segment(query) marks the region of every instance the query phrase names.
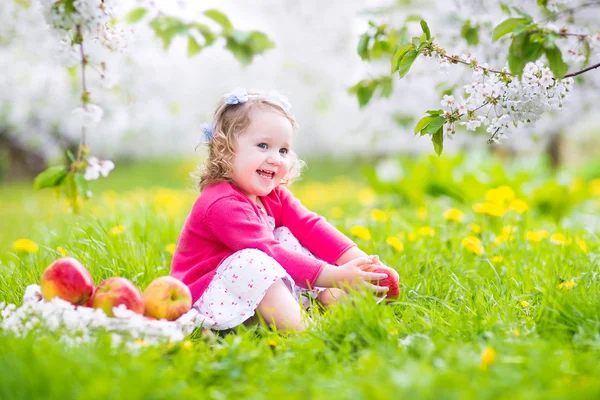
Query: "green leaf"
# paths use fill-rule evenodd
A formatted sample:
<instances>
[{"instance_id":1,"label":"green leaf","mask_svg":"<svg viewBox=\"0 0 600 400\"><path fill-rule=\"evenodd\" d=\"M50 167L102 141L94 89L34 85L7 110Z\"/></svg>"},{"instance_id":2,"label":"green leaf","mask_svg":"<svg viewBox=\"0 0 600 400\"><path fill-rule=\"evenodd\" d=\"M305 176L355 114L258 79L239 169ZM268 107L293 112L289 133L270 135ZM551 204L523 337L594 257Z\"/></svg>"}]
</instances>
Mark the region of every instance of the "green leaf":
<instances>
[{"instance_id":1,"label":"green leaf","mask_svg":"<svg viewBox=\"0 0 600 400\"><path fill-rule=\"evenodd\" d=\"M209 46L216 40L216 36L210 29L207 25L195 22L190 24L191 27L197 29L202 36L204 37L205 41L204 45L205 47Z\"/></svg>"},{"instance_id":2,"label":"green leaf","mask_svg":"<svg viewBox=\"0 0 600 400\"><path fill-rule=\"evenodd\" d=\"M191 57L201 52L202 48L197 42L194 37L190 36L188 36L188 40L187 53L189 57Z\"/></svg>"},{"instance_id":3,"label":"green leaf","mask_svg":"<svg viewBox=\"0 0 600 400\"><path fill-rule=\"evenodd\" d=\"M546 56L549 62L549 66L551 70L557 79L562 79L568 70L568 64L563 61L562 54L559 48L555 45L553 48L547 49L545 51Z\"/></svg>"},{"instance_id":4,"label":"green leaf","mask_svg":"<svg viewBox=\"0 0 600 400\"><path fill-rule=\"evenodd\" d=\"M474 26L471 26L470 21L471 20L467 20L463 25L461 29L461 36L466 40L469 45L477 45L479 42L479 27L478 25Z\"/></svg>"},{"instance_id":5,"label":"green leaf","mask_svg":"<svg viewBox=\"0 0 600 400\"><path fill-rule=\"evenodd\" d=\"M427 116L425 117L424 117L418 121L414 129L414 133L416 134L420 132L429 125L429 123L435 118L431 116Z\"/></svg>"},{"instance_id":6,"label":"green leaf","mask_svg":"<svg viewBox=\"0 0 600 400\"><path fill-rule=\"evenodd\" d=\"M439 156L442 154L443 150L443 128L440 127L432 136L432 140L436 154Z\"/></svg>"},{"instance_id":7,"label":"green leaf","mask_svg":"<svg viewBox=\"0 0 600 400\"><path fill-rule=\"evenodd\" d=\"M213 9L203 12L205 13L203 14L217 23L223 28L223 33L227 33L234 29L233 28L233 27L227 16L221 12L217 10Z\"/></svg>"},{"instance_id":8,"label":"green leaf","mask_svg":"<svg viewBox=\"0 0 600 400\"><path fill-rule=\"evenodd\" d=\"M91 193L89 190L88 186L88 182L85 178L83 173L78 173L74 175L76 186L78 190L78 194L83 198L87 199L91 197Z\"/></svg>"},{"instance_id":9,"label":"green leaf","mask_svg":"<svg viewBox=\"0 0 600 400\"><path fill-rule=\"evenodd\" d=\"M79 213L79 192L77 183L75 179L75 172L71 172L66 175L64 182L64 191L67 198L71 204L74 213Z\"/></svg>"},{"instance_id":10,"label":"green leaf","mask_svg":"<svg viewBox=\"0 0 600 400\"><path fill-rule=\"evenodd\" d=\"M514 31L515 28L520 25L525 25L531 22L524 18L510 18L497 25L493 31L492 36L492 40L495 41L507 34Z\"/></svg>"},{"instance_id":11,"label":"green leaf","mask_svg":"<svg viewBox=\"0 0 600 400\"><path fill-rule=\"evenodd\" d=\"M34 190L39 190L45 188L55 187L60 185L67 174L65 166L54 166L47 169L41 173L35 178L34 183Z\"/></svg>"},{"instance_id":12,"label":"green leaf","mask_svg":"<svg viewBox=\"0 0 600 400\"><path fill-rule=\"evenodd\" d=\"M520 76L527 61L525 60L523 52L523 47L527 40L526 33L522 33L514 37L509 48L508 61L511 72L516 75Z\"/></svg>"},{"instance_id":13,"label":"green leaf","mask_svg":"<svg viewBox=\"0 0 600 400\"><path fill-rule=\"evenodd\" d=\"M371 84L364 86L360 87L357 92L357 96L359 101L359 105L361 108L369 103L369 102L372 97L374 92L377 86L376 82L375 84L371 83Z\"/></svg>"},{"instance_id":14,"label":"green leaf","mask_svg":"<svg viewBox=\"0 0 600 400\"><path fill-rule=\"evenodd\" d=\"M428 110L425 112L432 116L436 116L440 115L444 113L442 109L437 109L439 110ZM451 91L450 94L452 93Z\"/></svg>"},{"instance_id":15,"label":"green leaf","mask_svg":"<svg viewBox=\"0 0 600 400\"><path fill-rule=\"evenodd\" d=\"M413 49L409 51L403 56L399 62L399 72L400 78L402 78L407 74L416 58L419 55L418 51Z\"/></svg>"},{"instance_id":16,"label":"green leaf","mask_svg":"<svg viewBox=\"0 0 600 400\"><path fill-rule=\"evenodd\" d=\"M415 48L412 44L411 44L400 48L396 52L393 57L392 62L392 68L391 73L393 73L399 69L399 63L403 56L409 51Z\"/></svg>"},{"instance_id":17,"label":"green leaf","mask_svg":"<svg viewBox=\"0 0 600 400\"><path fill-rule=\"evenodd\" d=\"M371 37L368 33L364 33L360 38L357 49L357 52L361 59L365 60L369 59L369 55L368 48Z\"/></svg>"},{"instance_id":18,"label":"green leaf","mask_svg":"<svg viewBox=\"0 0 600 400\"><path fill-rule=\"evenodd\" d=\"M412 43L415 48L418 48L421 43L421 39L418 37L413 37L412 39Z\"/></svg>"},{"instance_id":19,"label":"green leaf","mask_svg":"<svg viewBox=\"0 0 600 400\"><path fill-rule=\"evenodd\" d=\"M526 19L530 24L533 20L533 18L528 14L519 8L517 7L512 7L513 10L523 18Z\"/></svg>"},{"instance_id":20,"label":"green leaf","mask_svg":"<svg viewBox=\"0 0 600 400\"><path fill-rule=\"evenodd\" d=\"M415 22L423 20L421 19L423 18L419 15L410 15L406 17L405 21L406 23L411 22Z\"/></svg>"},{"instance_id":21,"label":"green leaf","mask_svg":"<svg viewBox=\"0 0 600 400\"><path fill-rule=\"evenodd\" d=\"M421 27L426 37L428 41L431 37L431 35L430 30L425 20L421 20L420 23Z\"/></svg>"},{"instance_id":22,"label":"green leaf","mask_svg":"<svg viewBox=\"0 0 600 400\"><path fill-rule=\"evenodd\" d=\"M380 93L382 97L384 97L389 98L391 95L393 91L393 82L391 78L392 77L383 77L380 81L379 85L380 87Z\"/></svg>"},{"instance_id":23,"label":"green leaf","mask_svg":"<svg viewBox=\"0 0 600 400\"><path fill-rule=\"evenodd\" d=\"M147 14L148 10L142 7L138 7L140 8L136 8L129 12L125 18L126 22L132 24L139 22L143 17Z\"/></svg>"},{"instance_id":24,"label":"green leaf","mask_svg":"<svg viewBox=\"0 0 600 400\"><path fill-rule=\"evenodd\" d=\"M432 134L434 133L443 126L446 120L443 116L437 116L428 124L423 133L423 135L426 134Z\"/></svg>"}]
</instances>

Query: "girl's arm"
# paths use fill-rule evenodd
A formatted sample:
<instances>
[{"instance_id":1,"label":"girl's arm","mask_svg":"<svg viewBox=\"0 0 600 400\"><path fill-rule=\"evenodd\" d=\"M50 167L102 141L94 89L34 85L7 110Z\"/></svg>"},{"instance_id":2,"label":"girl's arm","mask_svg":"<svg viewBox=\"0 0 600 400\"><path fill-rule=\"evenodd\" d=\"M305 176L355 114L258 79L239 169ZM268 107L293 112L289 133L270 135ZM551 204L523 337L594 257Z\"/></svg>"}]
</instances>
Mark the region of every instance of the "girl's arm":
<instances>
[{"instance_id":1,"label":"girl's arm","mask_svg":"<svg viewBox=\"0 0 600 400\"><path fill-rule=\"evenodd\" d=\"M367 256L367 254L356 246L352 247L343 253L335 262L335 264L339 266L357 258Z\"/></svg>"}]
</instances>

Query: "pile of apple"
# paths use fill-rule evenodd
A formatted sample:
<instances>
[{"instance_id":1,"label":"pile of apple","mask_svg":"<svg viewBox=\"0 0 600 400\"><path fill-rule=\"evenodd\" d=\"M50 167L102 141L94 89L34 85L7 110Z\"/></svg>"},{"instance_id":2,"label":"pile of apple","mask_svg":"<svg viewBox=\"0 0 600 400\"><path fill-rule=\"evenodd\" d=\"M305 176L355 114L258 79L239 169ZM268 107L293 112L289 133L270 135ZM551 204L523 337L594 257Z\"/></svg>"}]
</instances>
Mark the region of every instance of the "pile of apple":
<instances>
[{"instance_id":1,"label":"pile of apple","mask_svg":"<svg viewBox=\"0 0 600 400\"><path fill-rule=\"evenodd\" d=\"M41 279L41 288L43 300L48 301L57 297L76 305L102 309L108 317L114 316L112 308L123 305L130 310L154 319L176 320L191 309L192 297L189 288L179 280L170 276L157 277L142 293L133 283L123 277L114 277L104 280L95 288L91 275L79 261L71 257L65 257L55 260L43 273Z\"/></svg>"}]
</instances>

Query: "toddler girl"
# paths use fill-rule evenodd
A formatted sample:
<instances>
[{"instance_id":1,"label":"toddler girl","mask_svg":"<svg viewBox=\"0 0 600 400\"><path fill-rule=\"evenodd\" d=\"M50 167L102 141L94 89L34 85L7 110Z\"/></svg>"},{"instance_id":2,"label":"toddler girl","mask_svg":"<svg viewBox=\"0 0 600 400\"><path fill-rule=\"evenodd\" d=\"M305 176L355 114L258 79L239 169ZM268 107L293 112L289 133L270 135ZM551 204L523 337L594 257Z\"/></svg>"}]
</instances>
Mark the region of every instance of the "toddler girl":
<instances>
[{"instance_id":1,"label":"toddler girl","mask_svg":"<svg viewBox=\"0 0 600 400\"><path fill-rule=\"evenodd\" d=\"M203 327L219 330L229 329L246 322L254 321L257 309L267 323L279 329L305 330L301 307L310 304L309 296L328 306L344 295L346 290L364 285L375 293L384 293L388 289L370 282L386 278L386 274L362 271L360 265L379 263L377 256L368 256L351 241L323 218L308 210L285 187L299 176L303 163L291 150L296 123L287 102L278 96L250 93L240 89L224 96L217 107L212 124L203 126L204 138L208 145L208 158L196 174L200 195L193 206L180 235L172 262L171 275L188 285L193 296L193 306L204 318Z\"/></svg>"}]
</instances>

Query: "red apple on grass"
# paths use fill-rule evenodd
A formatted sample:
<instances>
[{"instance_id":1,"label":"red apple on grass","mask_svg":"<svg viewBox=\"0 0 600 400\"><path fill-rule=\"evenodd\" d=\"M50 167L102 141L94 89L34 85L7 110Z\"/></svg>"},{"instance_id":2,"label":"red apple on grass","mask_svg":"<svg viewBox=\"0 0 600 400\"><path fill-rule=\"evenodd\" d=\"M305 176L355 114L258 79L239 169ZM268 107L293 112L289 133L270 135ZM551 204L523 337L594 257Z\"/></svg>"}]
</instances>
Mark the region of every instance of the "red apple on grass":
<instances>
[{"instance_id":1,"label":"red apple on grass","mask_svg":"<svg viewBox=\"0 0 600 400\"><path fill-rule=\"evenodd\" d=\"M158 319L164 319L172 321L177 319L191 309L192 301L191 293L188 287L178 279L170 276L164 276L154 279L143 293L144 309L144 315Z\"/></svg>"},{"instance_id":2,"label":"red apple on grass","mask_svg":"<svg viewBox=\"0 0 600 400\"><path fill-rule=\"evenodd\" d=\"M113 312L113 308L124 304L126 308L139 314L143 314L144 306L141 293L133 283L126 279L121 277L115 277L104 280L96 289L92 301L92 307L102 309L108 317L114 316Z\"/></svg>"},{"instance_id":3,"label":"red apple on grass","mask_svg":"<svg viewBox=\"0 0 600 400\"><path fill-rule=\"evenodd\" d=\"M361 267L362 270L370 272L381 273L385 273L388 277L378 281L374 281L373 283L379 286L387 286L389 289L387 293L385 293L386 298L391 299L396 299L400 296L399 281L399 277L398 273L394 270L388 267L384 266L380 264L371 264ZM381 297L385 294L380 294Z\"/></svg>"},{"instance_id":4,"label":"red apple on grass","mask_svg":"<svg viewBox=\"0 0 600 400\"><path fill-rule=\"evenodd\" d=\"M93 293L94 289L94 284L91 275L79 261L71 257L64 257L56 260L43 272L41 279L41 289L44 300L48 301L56 297L60 298L76 305L83 305L89 300Z\"/></svg>"}]
</instances>

